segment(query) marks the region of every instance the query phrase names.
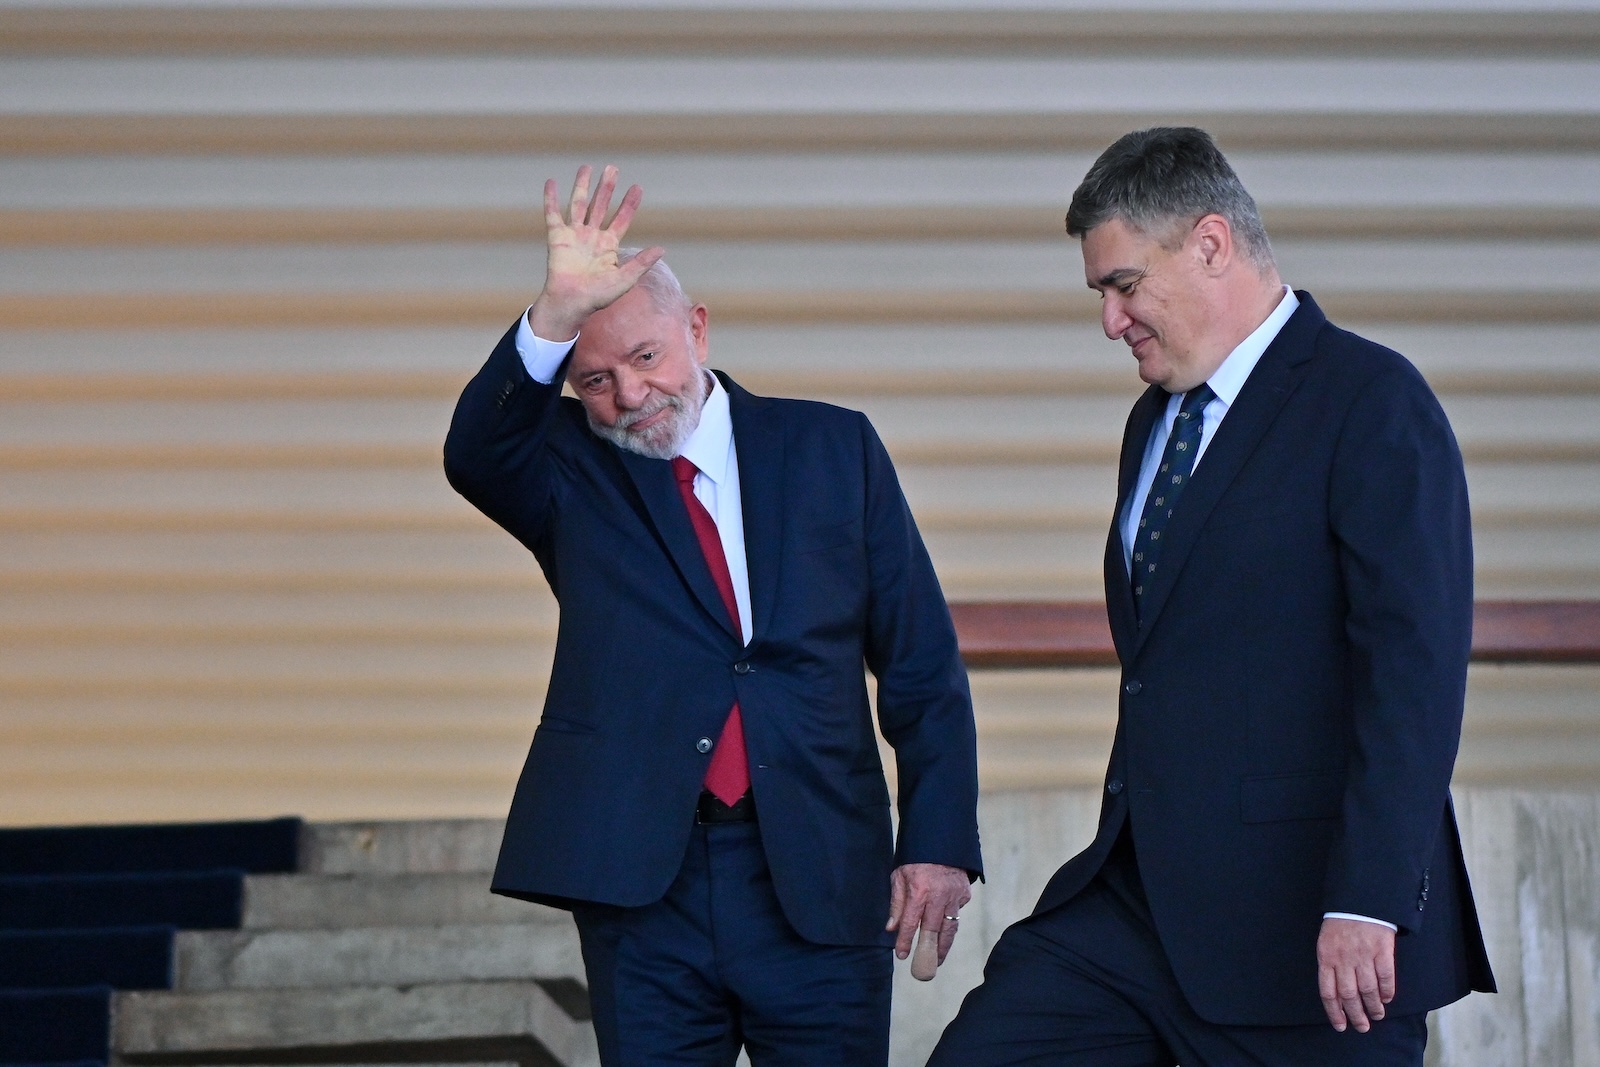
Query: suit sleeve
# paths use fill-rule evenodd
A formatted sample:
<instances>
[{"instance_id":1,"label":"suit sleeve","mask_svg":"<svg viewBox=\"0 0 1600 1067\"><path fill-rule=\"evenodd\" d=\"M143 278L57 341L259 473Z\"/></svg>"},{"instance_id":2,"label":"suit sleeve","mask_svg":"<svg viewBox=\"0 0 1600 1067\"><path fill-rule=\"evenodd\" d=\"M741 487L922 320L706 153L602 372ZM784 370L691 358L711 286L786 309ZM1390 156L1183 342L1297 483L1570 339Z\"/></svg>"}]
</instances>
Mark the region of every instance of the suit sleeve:
<instances>
[{"instance_id":1,"label":"suit sleeve","mask_svg":"<svg viewBox=\"0 0 1600 1067\"><path fill-rule=\"evenodd\" d=\"M951 618L931 562L902 493L887 452L865 416L860 417L866 468L866 534L870 584L864 657L877 682L877 710L881 732L894 751L898 776L899 829L894 863L929 862L965 869L974 877L982 877L977 822L977 772L975 730L970 693Z\"/></svg>"},{"instance_id":2,"label":"suit sleeve","mask_svg":"<svg viewBox=\"0 0 1600 1067\"><path fill-rule=\"evenodd\" d=\"M537 554L543 563L548 555L540 551L555 493L549 450L550 437L559 420L557 412L566 366L546 385L531 378L516 347L516 326L501 339L486 363L465 388L457 404L444 446L444 467L448 481L467 500Z\"/></svg>"},{"instance_id":3,"label":"suit sleeve","mask_svg":"<svg viewBox=\"0 0 1600 1067\"><path fill-rule=\"evenodd\" d=\"M1419 928L1423 916L1416 903L1439 832L1460 737L1472 627L1473 566L1468 495L1460 452L1442 409L1418 373L1407 364L1375 376L1357 397L1344 422L1330 485L1330 513L1346 593L1353 741L1344 801L1341 837L1334 843L1325 885L1325 910L1382 918L1406 931Z\"/></svg>"}]
</instances>

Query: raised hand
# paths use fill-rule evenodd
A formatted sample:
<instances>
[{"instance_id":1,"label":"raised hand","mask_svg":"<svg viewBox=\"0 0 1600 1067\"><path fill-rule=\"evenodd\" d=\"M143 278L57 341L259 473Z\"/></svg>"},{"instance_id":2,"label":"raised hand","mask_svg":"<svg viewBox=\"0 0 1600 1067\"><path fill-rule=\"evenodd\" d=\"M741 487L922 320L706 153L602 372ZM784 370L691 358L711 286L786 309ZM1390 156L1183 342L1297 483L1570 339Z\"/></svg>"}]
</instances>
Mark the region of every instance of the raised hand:
<instances>
[{"instance_id":1,"label":"raised hand","mask_svg":"<svg viewBox=\"0 0 1600 1067\"><path fill-rule=\"evenodd\" d=\"M558 342L573 337L593 313L607 306L626 293L663 254L661 247L649 248L625 264L618 264L616 253L642 199L643 189L635 184L627 190L608 225L605 220L617 182L618 168L608 165L602 170L598 186L591 192L592 167L585 165L578 170L567 215L560 208L555 180L547 180L544 189L544 207L547 230L547 267L543 290L529 312L529 324L536 336Z\"/></svg>"}]
</instances>

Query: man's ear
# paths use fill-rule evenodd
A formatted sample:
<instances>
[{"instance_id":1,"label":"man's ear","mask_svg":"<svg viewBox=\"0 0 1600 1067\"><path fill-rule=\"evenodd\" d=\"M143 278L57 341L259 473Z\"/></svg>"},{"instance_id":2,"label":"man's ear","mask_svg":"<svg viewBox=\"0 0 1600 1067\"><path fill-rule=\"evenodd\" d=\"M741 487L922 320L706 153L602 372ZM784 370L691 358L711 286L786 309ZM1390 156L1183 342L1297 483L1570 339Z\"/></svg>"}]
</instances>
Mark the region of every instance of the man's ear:
<instances>
[{"instance_id":1,"label":"man's ear","mask_svg":"<svg viewBox=\"0 0 1600 1067\"><path fill-rule=\"evenodd\" d=\"M1223 273L1231 263L1234 255L1234 245L1230 225L1222 215L1213 213L1204 216L1196 222L1190 236L1190 241L1202 270L1207 274L1214 277Z\"/></svg>"},{"instance_id":2,"label":"man's ear","mask_svg":"<svg viewBox=\"0 0 1600 1067\"><path fill-rule=\"evenodd\" d=\"M696 360L700 364L706 364L708 357L708 308L703 304L696 304L690 311L688 316L689 336Z\"/></svg>"}]
</instances>

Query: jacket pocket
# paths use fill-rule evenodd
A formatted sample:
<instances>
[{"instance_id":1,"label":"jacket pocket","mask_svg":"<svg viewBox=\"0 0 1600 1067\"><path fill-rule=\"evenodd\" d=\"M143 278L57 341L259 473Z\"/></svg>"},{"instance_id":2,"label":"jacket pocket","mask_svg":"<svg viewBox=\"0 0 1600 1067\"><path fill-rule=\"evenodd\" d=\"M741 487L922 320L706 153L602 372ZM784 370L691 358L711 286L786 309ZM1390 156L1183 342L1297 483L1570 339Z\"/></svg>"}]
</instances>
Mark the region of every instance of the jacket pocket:
<instances>
[{"instance_id":1,"label":"jacket pocket","mask_svg":"<svg viewBox=\"0 0 1600 1067\"><path fill-rule=\"evenodd\" d=\"M1245 823L1338 818L1341 813L1346 777L1344 770L1338 770L1243 778L1241 782L1241 819Z\"/></svg>"},{"instance_id":2,"label":"jacket pocket","mask_svg":"<svg viewBox=\"0 0 1600 1067\"><path fill-rule=\"evenodd\" d=\"M848 786L852 800L858 807L887 807L891 802L882 770L852 771L848 778Z\"/></svg>"},{"instance_id":3,"label":"jacket pocket","mask_svg":"<svg viewBox=\"0 0 1600 1067\"><path fill-rule=\"evenodd\" d=\"M593 724L579 720L545 714L540 720L536 732L543 733L555 733L585 735L593 735L598 731Z\"/></svg>"},{"instance_id":4,"label":"jacket pocket","mask_svg":"<svg viewBox=\"0 0 1600 1067\"><path fill-rule=\"evenodd\" d=\"M1281 522L1288 516L1294 515L1300 510L1293 503L1277 499L1254 498L1240 501L1225 501L1217 505L1206 519L1203 529L1208 532L1244 525L1267 522Z\"/></svg>"}]
</instances>

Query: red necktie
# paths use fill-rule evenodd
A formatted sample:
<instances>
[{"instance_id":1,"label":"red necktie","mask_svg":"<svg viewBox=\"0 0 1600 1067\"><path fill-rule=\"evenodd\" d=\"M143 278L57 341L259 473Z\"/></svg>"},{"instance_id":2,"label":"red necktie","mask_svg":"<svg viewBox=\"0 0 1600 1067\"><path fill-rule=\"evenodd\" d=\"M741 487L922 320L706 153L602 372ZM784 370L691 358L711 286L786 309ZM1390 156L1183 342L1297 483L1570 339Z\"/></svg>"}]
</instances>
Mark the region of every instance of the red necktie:
<instances>
[{"instance_id":1,"label":"red necktie","mask_svg":"<svg viewBox=\"0 0 1600 1067\"><path fill-rule=\"evenodd\" d=\"M680 455L671 461L680 491L704 556L733 626L734 632L743 635L730 571L715 521L693 492L693 480L699 469L690 461ZM739 705L736 700L728 716L704 780L705 788L725 804L732 805L749 789L750 781Z\"/></svg>"}]
</instances>

